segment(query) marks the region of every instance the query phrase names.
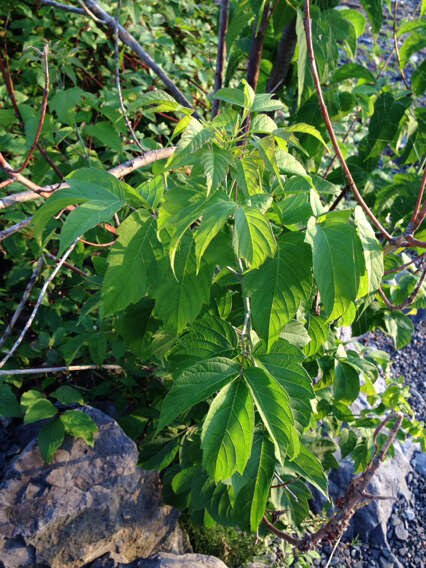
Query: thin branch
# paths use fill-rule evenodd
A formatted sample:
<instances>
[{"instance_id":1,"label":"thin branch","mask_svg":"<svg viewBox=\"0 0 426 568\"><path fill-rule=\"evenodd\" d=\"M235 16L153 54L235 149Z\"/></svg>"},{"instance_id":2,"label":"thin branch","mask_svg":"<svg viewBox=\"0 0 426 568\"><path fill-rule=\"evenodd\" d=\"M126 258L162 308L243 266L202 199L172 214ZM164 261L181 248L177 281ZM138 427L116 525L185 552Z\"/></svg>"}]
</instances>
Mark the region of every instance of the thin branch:
<instances>
[{"instance_id":1,"label":"thin branch","mask_svg":"<svg viewBox=\"0 0 426 568\"><path fill-rule=\"evenodd\" d=\"M37 129L34 140L31 146L23 163L19 168L14 170L11 170L7 173L13 174L17 174L23 171L27 166L32 157L34 151L38 144L42 129L44 124L47 107L47 103L48 99L50 82L48 62L49 48L47 43L45 43L43 51L43 59L45 80L45 84L42 103L41 108L39 121Z\"/></svg>"},{"instance_id":2,"label":"thin branch","mask_svg":"<svg viewBox=\"0 0 426 568\"><path fill-rule=\"evenodd\" d=\"M118 92L118 96L121 110L125 120L128 129L130 133L132 138L140 150L145 153L147 149L142 145L138 139L130 121L124 104L121 86L120 81L119 58L119 38L118 29L120 16L121 4L121 0L117 0L117 8L115 22L114 40L115 46L115 79L116 85Z\"/></svg>"},{"instance_id":3,"label":"thin branch","mask_svg":"<svg viewBox=\"0 0 426 568\"><path fill-rule=\"evenodd\" d=\"M170 78L142 47L136 39L122 26L118 24L118 33L121 41L133 50L139 56L161 80L166 86L177 101L185 107L192 109L195 108ZM99 6L95 0L84 0L85 5L95 17L108 27L114 32L116 28L116 24L115 19ZM200 115L194 109L193 116L200 120ZM41 0L43 4L47 0Z\"/></svg>"},{"instance_id":4,"label":"thin branch","mask_svg":"<svg viewBox=\"0 0 426 568\"><path fill-rule=\"evenodd\" d=\"M0 52L0 70L2 74L5 84L15 112L16 117L20 124L21 128L25 127L24 126L24 121L21 113L19 109L15 95L12 77L10 71L8 63L7 44L7 36L5 35L4 47L5 59L6 57L7 73L4 67L2 56ZM48 155L47 151L44 148L38 141L36 147L50 166L61 179L65 178L64 177L61 171L53 162Z\"/></svg>"},{"instance_id":5,"label":"thin branch","mask_svg":"<svg viewBox=\"0 0 426 568\"><path fill-rule=\"evenodd\" d=\"M333 211L344 197L350 188L351 187L347 184L340 193L332 204L329 209L329 211Z\"/></svg>"},{"instance_id":6,"label":"thin branch","mask_svg":"<svg viewBox=\"0 0 426 568\"><path fill-rule=\"evenodd\" d=\"M35 184L20 174L14 174L15 179L24 185L36 188L37 192L29 191L12 194L0 199L0 210L14 204L28 201L36 199L40 197L49 197L52 193L61 189L68 188L69 184L66 182L41 187ZM159 160L168 158L172 155L176 148L176 146L168 148L164 148L147 152L143 155L125 162L109 170L109 173L118 178L122 178L140 168ZM4 163L8 169L9 165L0 152L0 166Z\"/></svg>"},{"instance_id":7,"label":"thin branch","mask_svg":"<svg viewBox=\"0 0 426 568\"><path fill-rule=\"evenodd\" d=\"M419 218L422 216L424 207L423 207L422 211L420 210L424 194L426 183L426 166L424 170L421 184L419 190L416 203L415 208L410 221L405 232L407 235L413 233L414 231L422 222L418 223Z\"/></svg>"},{"instance_id":8,"label":"thin branch","mask_svg":"<svg viewBox=\"0 0 426 568\"><path fill-rule=\"evenodd\" d=\"M69 248L67 250L55 268L45 282L40 293L36 303L30 316L21 333L10 350L0 362L0 370L4 365L14 353L21 343L26 333L30 327L38 310L50 283L54 278L76 245L79 238L76 238Z\"/></svg>"},{"instance_id":9,"label":"thin branch","mask_svg":"<svg viewBox=\"0 0 426 568\"><path fill-rule=\"evenodd\" d=\"M13 178L10 178L0 183L0 189L6 187L15 181Z\"/></svg>"},{"instance_id":10,"label":"thin branch","mask_svg":"<svg viewBox=\"0 0 426 568\"><path fill-rule=\"evenodd\" d=\"M355 117L352 122L349 126L343 138L342 137L342 142L345 142L354 127L357 123L359 119L359 115L361 111L361 109L359 109ZM328 176L335 161L337 157L337 153L336 152L330 161L324 174L323 173L323 177L325 180Z\"/></svg>"},{"instance_id":11,"label":"thin branch","mask_svg":"<svg viewBox=\"0 0 426 568\"><path fill-rule=\"evenodd\" d=\"M66 372L80 371L91 370L102 370L100 369L115 371L125 371L120 365L114 364L97 365L91 364L93 365L77 365L69 366L51 367L47 367L24 369L20 369L0 370L0 376L14 375L47 373Z\"/></svg>"},{"instance_id":12,"label":"thin branch","mask_svg":"<svg viewBox=\"0 0 426 568\"><path fill-rule=\"evenodd\" d=\"M394 268L389 269L385 271L384 270L384 275L390 274L393 273L398 272L403 269L423 258L426 253L422 253L422 254L413 259L408 262L398 266Z\"/></svg>"},{"instance_id":13,"label":"thin branch","mask_svg":"<svg viewBox=\"0 0 426 568\"><path fill-rule=\"evenodd\" d=\"M84 277L89 278L90 274L87 273L80 269L74 265L68 262L64 262L63 265L71 270ZM61 260L53 254L48 251L45 251L44 254L49 258L55 261L55 262L59 262Z\"/></svg>"},{"instance_id":14,"label":"thin branch","mask_svg":"<svg viewBox=\"0 0 426 568\"><path fill-rule=\"evenodd\" d=\"M411 89L406 78L404 70L401 66L400 52L399 51L397 36L397 18L398 0L394 0L393 19L393 38L395 51L401 76L405 86L410 92Z\"/></svg>"},{"instance_id":15,"label":"thin branch","mask_svg":"<svg viewBox=\"0 0 426 568\"><path fill-rule=\"evenodd\" d=\"M31 216L1 231L0 232L0 241L1 241L30 224L32 219L32 216Z\"/></svg>"},{"instance_id":16,"label":"thin branch","mask_svg":"<svg viewBox=\"0 0 426 568\"><path fill-rule=\"evenodd\" d=\"M82 15L86 15L86 11L82 8L80 8L61 3L54 0L42 0L42 4L66 11Z\"/></svg>"},{"instance_id":17,"label":"thin branch","mask_svg":"<svg viewBox=\"0 0 426 568\"><path fill-rule=\"evenodd\" d=\"M2 336L0 339L0 347L2 346L11 333L13 328L21 313L29 296L35 282L40 271L41 267L43 263L43 257L41 256L38 261L35 267L29 280L21 300Z\"/></svg>"},{"instance_id":18,"label":"thin branch","mask_svg":"<svg viewBox=\"0 0 426 568\"><path fill-rule=\"evenodd\" d=\"M11 166L4 157L0 151L0 167L9 174L17 181L31 190L31 193L35 192L35 196L33 199L39 196L37 192L43 191L41 187L34 183L20 173L15 173ZM0 210L2 207L2 201L7 200L8 196L0 200Z\"/></svg>"},{"instance_id":19,"label":"thin branch","mask_svg":"<svg viewBox=\"0 0 426 568\"><path fill-rule=\"evenodd\" d=\"M397 305L393 304L387 297L382 288L380 284L378 290L378 291L383 300L387 307L391 310L400 310L407 307L412 304L415 300L418 294L425 279L426 275L426 268L424 268L422 273L416 286L413 291L407 299Z\"/></svg>"},{"instance_id":20,"label":"thin branch","mask_svg":"<svg viewBox=\"0 0 426 568\"><path fill-rule=\"evenodd\" d=\"M359 191L340 149L329 115L324 99L317 69L314 52L312 37L312 22L310 16L310 0L305 0L305 31L309 56L311 64L311 69L321 109L322 114L334 148L351 187L357 199L364 211L382 234L388 241L392 241L392 237L375 216L363 199Z\"/></svg>"},{"instance_id":21,"label":"thin branch","mask_svg":"<svg viewBox=\"0 0 426 568\"><path fill-rule=\"evenodd\" d=\"M113 245L116 241L116 239L113 240L106 243L97 243L85 240L86 239L80 238L81 242L88 245L96 247L108 247Z\"/></svg>"},{"instance_id":22,"label":"thin branch","mask_svg":"<svg viewBox=\"0 0 426 568\"><path fill-rule=\"evenodd\" d=\"M221 0L219 23L219 27L218 48L216 66L216 71L214 87L214 94L222 87L224 79L226 55L226 37L228 28L229 14L229 0ZM212 106L212 120L217 114L219 109L220 101L214 98Z\"/></svg>"}]
</instances>

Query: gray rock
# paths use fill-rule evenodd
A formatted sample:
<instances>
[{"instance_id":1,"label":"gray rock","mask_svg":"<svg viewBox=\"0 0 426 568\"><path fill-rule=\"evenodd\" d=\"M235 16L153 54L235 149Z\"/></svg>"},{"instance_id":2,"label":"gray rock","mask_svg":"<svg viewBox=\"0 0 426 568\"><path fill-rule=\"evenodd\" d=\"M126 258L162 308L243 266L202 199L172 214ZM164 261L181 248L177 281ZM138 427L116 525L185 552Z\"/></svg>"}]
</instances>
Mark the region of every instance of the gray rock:
<instances>
[{"instance_id":1,"label":"gray rock","mask_svg":"<svg viewBox=\"0 0 426 568\"><path fill-rule=\"evenodd\" d=\"M212 556L197 554L188 554L180 555L169 553L159 553L142 560L127 568L227 568L225 564L220 560Z\"/></svg>"},{"instance_id":2,"label":"gray rock","mask_svg":"<svg viewBox=\"0 0 426 568\"><path fill-rule=\"evenodd\" d=\"M426 476L426 453L424 452L420 452L415 454L414 461L414 466L418 474L423 475L421 476Z\"/></svg>"},{"instance_id":3,"label":"gray rock","mask_svg":"<svg viewBox=\"0 0 426 568\"><path fill-rule=\"evenodd\" d=\"M409 533L401 522L397 524L396 524L394 529L395 535L399 540L403 541L407 541L409 537Z\"/></svg>"},{"instance_id":4,"label":"gray rock","mask_svg":"<svg viewBox=\"0 0 426 568\"><path fill-rule=\"evenodd\" d=\"M47 467L44 463L34 438L8 466L0 487L0 556L6 568L32 567L31 551L35 552L36 563L56 568L78 568L108 553L114 562L128 563L140 558L145 558L158 551L186 552L181 531L177 525L178 512L161 501L159 479L155 472L144 471L137 467L138 453L135 443L127 437L115 421L98 410L83 406L82 410L94 419L99 428L93 449L81 439L68 438ZM21 543L11 554L15 542Z\"/></svg>"}]
</instances>

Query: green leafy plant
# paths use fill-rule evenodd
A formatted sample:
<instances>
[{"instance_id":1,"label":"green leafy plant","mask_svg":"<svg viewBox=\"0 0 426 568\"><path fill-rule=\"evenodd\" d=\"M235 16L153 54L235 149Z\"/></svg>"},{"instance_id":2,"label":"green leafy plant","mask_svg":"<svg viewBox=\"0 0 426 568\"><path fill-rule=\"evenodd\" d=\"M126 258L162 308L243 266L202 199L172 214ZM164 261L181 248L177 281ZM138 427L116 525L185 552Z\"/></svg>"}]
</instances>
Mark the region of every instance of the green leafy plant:
<instances>
[{"instance_id":1,"label":"green leafy plant","mask_svg":"<svg viewBox=\"0 0 426 568\"><path fill-rule=\"evenodd\" d=\"M95 85L109 74L69 59L55 61L50 71L64 87L49 99L48 50L43 51L44 104L40 117L14 89L4 64L1 69L25 133L15 134L13 108L5 108L4 139L16 150L14 170L2 153L0 163L7 177L3 186L27 185L25 198L12 192L1 205L17 205L13 225L2 232L9 256L24 255L24 241L17 230L24 227L32 237L30 254L51 257L58 263L42 289L21 336L6 352L0 373L4 378L0 413L30 421L48 418L38 438L43 457L49 462L67 432L93 443L95 428L82 411L58 409L48 398L78 403L69 388L46 381L42 390L28 389L10 363L25 365L49 349L47 363L65 362L67 371L94 369L124 370L127 374L87 387L93 397L112 393L123 415L119 423L140 445L142 466L162 472L166 501L188 511L195 523L230 525L255 533L262 525L304 552L325 538L339 539L350 516L366 499L365 489L396 438L409 436L424 443L423 431L407 401L409 387L389 377L386 354L359 345L356 350L342 341L338 328L351 325L357 336L379 327L392 336L398 349L410 341L413 325L406 311L425 307L424 230L424 114L412 94L421 94L421 73L412 74L412 93L353 60L367 20L362 12L333 5L298 6L280 2L221 2L215 94L203 100L204 112L195 110L181 90L192 70L203 91L214 78L187 58L173 82L132 37L94 1L85 0L89 13L114 33L116 88ZM178 23L182 44L168 28L178 9L174 4L160 25L151 8L128 3L125 21L141 22L146 9L154 24L150 32L162 44L199 51L200 63L207 61L195 25L211 21L210 10L201 7L191 24ZM358 473L331 520L315 519L308 508L313 486L328 499L327 471L337 465L334 455L339 446L342 456L352 455ZM141 111L148 123L141 131L131 128L132 142L122 144L127 125L117 108L117 96L126 113L120 86L118 42L120 37L163 82L171 95L131 70L127 79L128 113ZM57 172L37 162L30 182L19 165L42 152L46 142L48 163L65 154L63 182L52 187ZM415 29L424 25L424 16L400 29L410 33L397 57L401 68L422 45ZM45 34L51 18L63 29L65 16L47 4L35 17L21 6L22 25L36 18ZM71 280L56 283L62 300L57 306L43 305L46 289L60 267L70 272ZM82 58L107 40L94 31L82 34ZM39 309L46 317L46 329L36 329L37 341L21 343ZM362 3L374 33L381 29L382 15L376 3ZM12 267L7 285L11 287L29 274ZM23 71L24 86L38 69L36 60ZM386 390L377 391L375 384L381 371L386 375ZM67 39L85 10L77 8ZM175 67L154 47L166 71ZM40 206L33 205L34 192L48 199ZM237 69L246 58L248 62L246 80ZM79 73L89 81L84 90L77 83ZM140 145L148 150L127 162ZM349 407L363 395L365 406ZM173 129L157 120L166 115ZM20 405L12 387L22 390ZM358 122L361 126L353 136L348 135ZM277 45L286 44L285 59ZM222 64L227 47L227 72ZM78 304L79 320L72 313ZM70 365L78 357L84 364Z\"/></svg>"}]
</instances>

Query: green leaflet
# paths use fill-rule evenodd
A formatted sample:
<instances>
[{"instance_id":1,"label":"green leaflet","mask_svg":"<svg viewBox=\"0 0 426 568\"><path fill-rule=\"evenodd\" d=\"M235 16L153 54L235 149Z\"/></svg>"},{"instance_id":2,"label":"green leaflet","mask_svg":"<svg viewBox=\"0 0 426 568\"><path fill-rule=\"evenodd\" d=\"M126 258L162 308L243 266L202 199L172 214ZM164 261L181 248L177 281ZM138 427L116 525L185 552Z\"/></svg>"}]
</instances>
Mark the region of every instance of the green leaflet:
<instances>
[{"instance_id":1,"label":"green leaflet","mask_svg":"<svg viewBox=\"0 0 426 568\"><path fill-rule=\"evenodd\" d=\"M276 457L283 465L287 454L292 458L298 454L300 444L298 434L295 428L293 415L291 410L289 397L286 391L279 382L265 369L255 367L251 367L244 370L244 377L249 387L259 413L265 426L271 437L274 444Z\"/></svg>"},{"instance_id":2,"label":"green leaflet","mask_svg":"<svg viewBox=\"0 0 426 568\"><path fill-rule=\"evenodd\" d=\"M150 282L156 282L156 263L154 251L158 244L156 236L156 224L155 219L142 210L137 210L124 220L118 229L119 238L111 249L108 258L108 267L105 274L102 292L105 316L125 309L129 305L137 302L146 294Z\"/></svg>"},{"instance_id":3,"label":"green leaflet","mask_svg":"<svg viewBox=\"0 0 426 568\"><path fill-rule=\"evenodd\" d=\"M244 196L247 197L253 195L262 191L262 189L259 177L259 167L257 161L250 157L245 157L237 161L234 172L234 176L238 185L238 189L242 191Z\"/></svg>"},{"instance_id":4,"label":"green leaflet","mask_svg":"<svg viewBox=\"0 0 426 568\"><path fill-rule=\"evenodd\" d=\"M322 304L324 308L325 316L330 319L336 319L347 311L357 296L361 276L365 269L364 261L359 241L355 229L351 224L341 222L332 217L324 223L319 223L313 217L309 220L305 240L312 246L314 274L320 291Z\"/></svg>"},{"instance_id":5,"label":"green leaflet","mask_svg":"<svg viewBox=\"0 0 426 568\"><path fill-rule=\"evenodd\" d=\"M286 463L286 468L300 475L321 491L326 498L328 498L328 480L320 461L318 459L305 445L301 444L299 454L291 462L287 460Z\"/></svg>"},{"instance_id":6,"label":"green leaflet","mask_svg":"<svg viewBox=\"0 0 426 568\"><path fill-rule=\"evenodd\" d=\"M270 487L273 476L276 463L276 459L274 453L274 446L270 440L264 435L258 432L254 439L252 452L246 468L239 482L244 484L237 494L234 507L243 528L254 532L257 530L265 512L266 506L270 491Z\"/></svg>"},{"instance_id":7,"label":"green leaflet","mask_svg":"<svg viewBox=\"0 0 426 568\"><path fill-rule=\"evenodd\" d=\"M38 445L43 458L46 464L49 464L55 452L61 445L65 436L65 429L63 424L59 418L44 424L41 429L38 435Z\"/></svg>"},{"instance_id":8,"label":"green leaflet","mask_svg":"<svg viewBox=\"0 0 426 568\"><path fill-rule=\"evenodd\" d=\"M94 434L99 430L94 420L89 415L82 411L76 410L67 410L59 417L65 428L66 432L75 437L80 437L89 445L93 447L94 443Z\"/></svg>"},{"instance_id":9,"label":"green leaflet","mask_svg":"<svg viewBox=\"0 0 426 568\"><path fill-rule=\"evenodd\" d=\"M160 419L157 428L157 433L166 426L172 422L178 416L195 405L211 396L238 375L240 368L239 364L225 357L216 357L196 363L185 369L175 380L171 389L164 399L161 409Z\"/></svg>"},{"instance_id":10,"label":"green leaflet","mask_svg":"<svg viewBox=\"0 0 426 568\"><path fill-rule=\"evenodd\" d=\"M360 79L358 78L366 79L367 81L375 83L376 79L369 69L357 63L347 63L338 68L334 73L331 79L330 78L330 83L339 83L344 80L349 79L355 78Z\"/></svg>"},{"instance_id":11,"label":"green leaflet","mask_svg":"<svg viewBox=\"0 0 426 568\"><path fill-rule=\"evenodd\" d=\"M236 471L243 472L251 453L254 425L254 416L253 405L248 388L242 380L235 380L230 384L223 387L211 404L210 408L203 425L201 440L201 446L203 450L203 465L216 482L228 479Z\"/></svg>"},{"instance_id":12,"label":"green leaflet","mask_svg":"<svg viewBox=\"0 0 426 568\"><path fill-rule=\"evenodd\" d=\"M234 201L219 198L203 209L203 215L202 220L194 236L195 246L195 252L197 267L197 272L199 271L201 260L204 253L210 243L213 239L221 230L229 217L238 205Z\"/></svg>"},{"instance_id":13,"label":"green leaflet","mask_svg":"<svg viewBox=\"0 0 426 568\"><path fill-rule=\"evenodd\" d=\"M62 385L57 388L54 392L49 395L55 398L65 405L75 403L84 404L84 400L79 390L76 389L68 385Z\"/></svg>"},{"instance_id":14,"label":"green leaflet","mask_svg":"<svg viewBox=\"0 0 426 568\"><path fill-rule=\"evenodd\" d=\"M125 204L126 197L126 184L123 184L113 176L102 170L94 169L82 169L75 172L71 177L67 178L70 187L55 192L36 213L33 218L34 232L37 239L41 244L43 231L47 223L53 215L68 205L73 204L80 205L69 213L61 230L59 256L69 247L74 240L99 223L109 221L116 212ZM130 192L131 197L135 198L134 194Z\"/></svg>"},{"instance_id":15,"label":"green leaflet","mask_svg":"<svg viewBox=\"0 0 426 568\"><path fill-rule=\"evenodd\" d=\"M424 31L412 33L404 42L400 49L400 63L402 68L407 64L411 56L418 51L422 50L426 45L426 39Z\"/></svg>"},{"instance_id":16,"label":"green leaflet","mask_svg":"<svg viewBox=\"0 0 426 568\"><path fill-rule=\"evenodd\" d=\"M342 360L337 360L335 367L334 394L337 401L338 400L350 404L358 397L360 389L360 385L359 372L351 365Z\"/></svg>"},{"instance_id":17,"label":"green leaflet","mask_svg":"<svg viewBox=\"0 0 426 568\"><path fill-rule=\"evenodd\" d=\"M283 339L279 339L272 347L270 352L266 353L261 347L256 350L255 355L257 361L261 365L269 372L285 391L290 398L289 402L296 427L300 434L309 424L312 411L310 400L315 398L314 392L311 379L302 364L304 357L303 353L296 347Z\"/></svg>"},{"instance_id":18,"label":"green leaflet","mask_svg":"<svg viewBox=\"0 0 426 568\"><path fill-rule=\"evenodd\" d=\"M225 179L232 156L229 152L215 147L213 150L207 149L202 152L200 156L200 160L206 177L207 185L207 196L211 191L215 191L223 180Z\"/></svg>"},{"instance_id":19,"label":"green leaflet","mask_svg":"<svg viewBox=\"0 0 426 568\"><path fill-rule=\"evenodd\" d=\"M382 12L383 14L382 0L361 0L361 3L367 15L374 33L377 34L380 30L382 23Z\"/></svg>"},{"instance_id":20,"label":"green leaflet","mask_svg":"<svg viewBox=\"0 0 426 568\"><path fill-rule=\"evenodd\" d=\"M165 258L159 263L159 271L158 284L151 290L151 294L156 300L154 314L170 327L180 333L187 323L192 322L198 315L202 307L209 299L213 269L213 265L203 264L197 274L193 240L191 235L187 234L183 238L175 259L174 274L172 270L169 260Z\"/></svg>"},{"instance_id":21,"label":"green leaflet","mask_svg":"<svg viewBox=\"0 0 426 568\"><path fill-rule=\"evenodd\" d=\"M206 359L217 356L225 356L231 358L236 355L236 351L238 343L238 339L235 331L229 323L219 318L206 313L202 318L195 321L188 333L187 333L180 338L176 347L168 358L173 373L182 366L186 367L198 360Z\"/></svg>"},{"instance_id":22,"label":"green leaflet","mask_svg":"<svg viewBox=\"0 0 426 568\"><path fill-rule=\"evenodd\" d=\"M311 339L311 341L305 346L303 350L307 357L309 357L317 353L328 338L329 330L329 326L324 319L319 316L311 315L310 316L308 329L308 333Z\"/></svg>"},{"instance_id":23,"label":"green leaflet","mask_svg":"<svg viewBox=\"0 0 426 568\"><path fill-rule=\"evenodd\" d=\"M243 280L245 293L250 297L254 328L260 336L270 346L277 340L284 325L292 319L298 310L300 303L305 301L309 298L312 282L312 262L310 248L304 242L302 233L285 233L279 239L277 252L275 256L264 263L261 268L245 274Z\"/></svg>"},{"instance_id":24,"label":"green leaflet","mask_svg":"<svg viewBox=\"0 0 426 568\"><path fill-rule=\"evenodd\" d=\"M238 207L235 216L235 221L233 243L235 253L238 258L243 258L251 268L256 268L262 264L268 256L274 256L276 249L276 242L272 229L268 220L261 212L254 208L245 205Z\"/></svg>"},{"instance_id":25,"label":"green leaflet","mask_svg":"<svg viewBox=\"0 0 426 568\"><path fill-rule=\"evenodd\" d=\"M376 238L374 231L360 206L355 206L355 221L363 250L368 278L368 285L367 292L375 292L378 288L382 279L384 271L383 252L379 242Z\"/></svg>"},{"instance_id":26,"label":"green leaflet","mask_svg":"<svg viewBox=\"0 0 426 568\"><path fill-rule=\"evenodd\" d=\"M12 389L9 385L2 383L4 384L0 384L0 416L7 417L18 417L22 416L22 412L15 394L13 393Z\"/></svg>"},{"instance_id":27,"label":"green leaflet","mask_svg":"<svg viewBox=\"0 0 426 568\"><path fill-rule=\"evenodd\" d=\"M37 400L32 404L27 407L24 418L24 424L31 423L43 419L52 417L57 414L58 410L49 400L44 398Z\"/></svg>"},{"instance_id":28,"label":"green leaflet","mask_svg":"<svg viewBox=\"0 0 426 568\"><path fill-rule=\"evenodd\" d=\"M410 342L414 328L413 323L409 317L400 312L386 312L384 315L386 330L393 339L396 349L400 349Z\"/></svg>"}]
</instances>

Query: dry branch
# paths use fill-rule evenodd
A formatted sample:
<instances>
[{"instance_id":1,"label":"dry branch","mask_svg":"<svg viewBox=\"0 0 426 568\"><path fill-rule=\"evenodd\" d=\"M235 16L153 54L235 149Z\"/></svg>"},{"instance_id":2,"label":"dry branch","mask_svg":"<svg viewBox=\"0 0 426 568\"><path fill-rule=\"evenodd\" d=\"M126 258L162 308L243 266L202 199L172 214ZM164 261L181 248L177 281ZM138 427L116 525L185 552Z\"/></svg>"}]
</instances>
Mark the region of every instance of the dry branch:
<instances>
[{"instance_id":1,"label":"dry branch","mask_svg":"<svg viewBox=\"0 0 426 568\"><path fill-rule=\"evenodd\" d=\"M39 308L45 294L50 283L54 278L76 245L79 238L74 240L74 241L64 254L62 258L57 265L45 282L40 293L36 303L31 314L19 336L10 350L6 354L0 362L0 370L4 365L14 353L21 343L26 333L31 326L32 323Z\"/></svg>"},{"instance_id":2,"label":"dry branch","mask_svg":"<svg viewBox=\"0 0 426 568\"><path fill-rule=\"evenodd\" d=\"M35 267L29 280L21 300L18 306L5 330L0 340L0 348L9 336L24 307L39 273L43 262L43 257L41 256L38 261Z\"/></svg>"},{"instance_id":3,"label":"dry branch","mask_svg":"<svg viewBox=\"0 0 426 568\"><path fill-rule=\"evenodd\" d=\"M28 201L36 199L42 196L48 198L53 192L70 186L67 182L40 187L26 178L22 181L23 176L20 174L15 174L16 180L27 186L31 183L37 190L37 194L33 191L29 191L12 194L0 199L0 209L3 209L14 204ZM138 169L159 160L168 158L176 150L176 145L169 148L164 148L147 152L143 155L125 162L109 170L109 173L118 178L124 177L129 174ZM2 156L0 152L0 165L2 165Z\"/></svg>"},{"instance_id":4,"label":"dry branch","mask_svg":"<svg viewBox=\"0 0 426 568\"><path fill-rule=\"evenodd\" d=\"M380 284L378 290L380 295L387 307L391 310L400 310L405 308L412 304L415 300L419 293L426 276L426 268L424 268L421 275L419 280L416 286L408 298L407 297L404 301L397 305L393 304L387 297L382 288Z\"/></svg>"},{"instance_id":5,"label":"dry branch","mask_svg":"<svg viewBox=\"0 0 426 568\"><path fill-rule=\"evenodd\" d=\"M114 364L97 365L91 364L93 365L77 365L69 366L51 367L47 367L24 369L20 369L0 370L0 376L14 375L47 373L66 372L80 371L91 370L102 370L100 369L115 371L125 371L120 365Z\"/></svg>"}]
</instances>

